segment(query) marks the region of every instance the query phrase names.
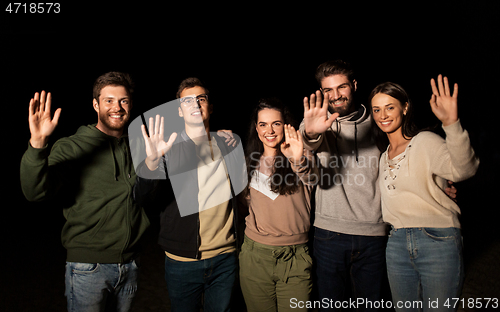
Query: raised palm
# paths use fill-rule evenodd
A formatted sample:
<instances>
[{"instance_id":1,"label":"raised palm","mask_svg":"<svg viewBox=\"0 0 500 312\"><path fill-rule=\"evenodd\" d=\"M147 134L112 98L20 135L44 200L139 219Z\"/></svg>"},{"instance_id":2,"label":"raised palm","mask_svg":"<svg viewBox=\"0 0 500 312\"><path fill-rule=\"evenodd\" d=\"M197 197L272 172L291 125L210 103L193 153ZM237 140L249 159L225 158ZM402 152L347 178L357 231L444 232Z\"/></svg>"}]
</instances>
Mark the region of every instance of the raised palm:
<instances>
[{"instance_id":1,"label":"raised palm","mask_svg":"<svg viewBox=\"0 0 500 312\"><path fill-rule=\"evenodd\" d=\"M173 144L177 136L177 133L173 132L167 142L164 141L164 117L160 117L159 115L156 115L156 120L155 122L151 116L149 119L149 136L148 136L145 125L141 126L143 137L145 141L146 154L147 156L146 160L146 164L150 170L154 170L158 167L159 159L169 151Z\"/></svg>"},{"instance_id":2,"label":"raised palm","mask_svg":"<svg viewBox=\"0 0 500 312\"><path fill-rule=\"evenodd\" d=\"M29 127L31 135L30 144L36 148L41 148L47 144L48 138L54 131L58 123L61 111L59 107L55 112L53 118L51 118L51 94L50 92L46 94L43 90L40 95L38 91L30 101L29 108Z\"/></svg>"},{"instance_id":3,"label":"raised palm","mask_svg":"<svg viewBox=\"0 0 500 312\"><path fill-rule=\"evenodd\" d=\"M456 82L454 86L453 94L451 94L447 77L443 78L440 74L437 79L437 87L435 80L431 78L431 86L433 94L432 95L430 101L431 108L436 117L442 122L444 126L452 124L458 120L458 109L457 105L458 89L458 85Z\"/></svg>"},{"instance_id":4,"label":"raised palm","mask_svg":"<svg viewBox=\"0 0 500 312\"><path fill-rule=\"evenodd\" d=\"M315 94L311 94L310 98L305 97L303 101L304 103L304 119L305 133L309 138L314 138L323 133L329 128L330 128L334 121L339 115L338 113L334 113L328 119L328 112L329 100L328 96L323 97L322 92L318 90Z\"/></svg>"},{"instance_id":5,"label":"raised palm","mask_svg":"<svg viewBox=\"0 0 500 312\"><path fill-rule=\"evenodd\" d=\"M284 125L285 135L285 141L281 145L281 151L285 157L286 157L292 162L299 162L304 153L303 146L302 136L299 131L296 131L294 127L290 125Z\"/></svg>"}]
</instances>

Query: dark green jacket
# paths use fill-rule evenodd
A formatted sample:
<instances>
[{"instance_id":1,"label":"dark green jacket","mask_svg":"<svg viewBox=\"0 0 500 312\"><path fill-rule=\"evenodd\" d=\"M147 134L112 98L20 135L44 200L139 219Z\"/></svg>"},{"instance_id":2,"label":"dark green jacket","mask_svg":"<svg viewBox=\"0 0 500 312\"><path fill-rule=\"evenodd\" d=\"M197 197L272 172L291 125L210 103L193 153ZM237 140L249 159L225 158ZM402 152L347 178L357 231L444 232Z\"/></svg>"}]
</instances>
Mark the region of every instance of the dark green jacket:
<instances>
[{"instance_id":1,"label":"dark green jacket","mask_svg":"<svg viewBox=\"0 0 500 312\"><path fill-rule=\"evenodd\" d=\"M21 185L24 194L29 201L38 201L56 197L56 202L62 204L64 216L67 220L62 231L62 242L67 251L67 261L90 263L121 263L131 260L137 251L139 239L150 223L142 208L135 204L133 198L133 187L136 177L129 149L128 139L125 135L119 139L105 134L96 128L95 124L80 127L75 135L57 140L49 154L48 148L34 149L30 144L21 161Z\"/></svg>"}]
</instances>

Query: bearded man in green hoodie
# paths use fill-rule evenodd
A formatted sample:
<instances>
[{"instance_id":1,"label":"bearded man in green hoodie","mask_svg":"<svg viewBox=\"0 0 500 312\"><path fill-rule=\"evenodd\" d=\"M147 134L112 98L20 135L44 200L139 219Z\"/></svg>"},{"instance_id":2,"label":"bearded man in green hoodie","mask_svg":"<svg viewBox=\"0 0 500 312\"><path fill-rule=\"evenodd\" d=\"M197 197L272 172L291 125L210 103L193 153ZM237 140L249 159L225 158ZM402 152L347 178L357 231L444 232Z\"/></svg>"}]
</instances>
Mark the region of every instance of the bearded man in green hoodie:
<instances>
[{"instance_id":1,"label":"bearded man in green hoodie","mask_svg":"<svg viewBox=\"0 0 500 312\"><path fill-rule=\"evenodd\" d=\"M62 242L67 251L66 278L66 294L68 311L129 311L137 286L139 269L136 263L139 241L149 224L148 218L142 209L134 203L132 190L136 177L130 153L128 138L124 131L130 117L132 102L133 85L129 75L118 72L109 72L99 77L93 85L93 107L98 116L97 124L81 126L73 136L58 139L49 152L48 140L56 127L61 113L60 107L51 118L51 94L44 91L36 93L29 106L29 126L31 134L30 142L21 162L21 185L24 194L29 201L40 201L57 196L57 201L61 203L66 221L62 231Z\"/></svg>"}]
</instances>

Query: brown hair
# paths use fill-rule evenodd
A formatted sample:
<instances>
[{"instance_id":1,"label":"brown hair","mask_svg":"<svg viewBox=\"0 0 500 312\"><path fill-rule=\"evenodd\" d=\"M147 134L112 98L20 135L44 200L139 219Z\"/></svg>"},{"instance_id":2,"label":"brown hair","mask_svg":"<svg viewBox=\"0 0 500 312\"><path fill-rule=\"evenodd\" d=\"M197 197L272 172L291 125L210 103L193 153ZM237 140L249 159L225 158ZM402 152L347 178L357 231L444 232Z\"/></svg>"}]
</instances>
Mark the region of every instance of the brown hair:
<instances>
[{"instance_id":1,"label":"brown hair","mask_svg":"<svg viewBox=\"0 0 500 312\"><path fill-rule=\"evenodd\" d=\"M413 105L406 91L398 84L390 82L386 82L378 85L372 90L369 96L369 104L371 107L371 101L376 94L380 93L388 95L398 100L404 106L407 102L406 113L403 117L401 128L402 135L406 139L410 139L419 133L420 131L415 124L413 120ZM372 120L372 125L376 140L381 150L385 150L388 144L387 136L375 123L373 116L373 110L371 110Z\"/></svg>"},{"instance_id":2,"label":"brown hair","mask_svg":"<svg viewBox=\"0 0 500 312\"><path fill-rule=\"evenodd\" d=\"M204 88L205 92L206 95L210 94L208 90L199 78L194 77L190 77L183 80L180 84L178 88L178 90L176 94L176 98L180 98L181 92L185 89L192 88L198 86Z\"/></svg>"},{"instance_id":3,"label":"brown hair","mask_svg":"<svg viewBox=\"0 0 500 312\"><path fill-rule=\"evenodd\" d=\"M258 113L264 109L272 109L280 112L283 119L284 124L289 124L294 125L293 117L287 107L277 98L271 98L261 99L251 115L251 123L249 129L246 147L246 158L248 179L249 183L252 179L253 170L258 170L260 163L260 158L264 151L264 147L257 134L256 127L258 120ZM289 195L295 193L299 188L299 176L293 171L289 162L281 151L281 144L285 139L285 135L278 146L277 153L275 157L274 166L272 172L270 189L272 191L281 195ZM289 178L291 176L291 182Z\"/></svg>"},{"instance_id":4,"label":"brown hair","mask_svg":"<svg viewBox=\"0 0 500 312\"><path fill-rule=\"evenodd\" d=\"M351 83L353 83L355 78L354 71L349 63L342 60L334 60L332 61L328 61L321 64L317 67L315 77L319 84L321 85L321 81L325 78L330 76L337 75L341 74L346 76Z\"/></svg>"},{"instance_id":5,"label":"brown hair","mask_svg":"<svg viewBox=\"0 0 500 312\"><path fill-rule=\"evenodd\" d=\"M95 82L93 88L93 98L99 102L99 97L102 89L107 86L123 86L126 90L131 99L134 89L134 85L132 80L129 74L120 72L108 72L98 77Z\"/></svg>"}]
</instances>

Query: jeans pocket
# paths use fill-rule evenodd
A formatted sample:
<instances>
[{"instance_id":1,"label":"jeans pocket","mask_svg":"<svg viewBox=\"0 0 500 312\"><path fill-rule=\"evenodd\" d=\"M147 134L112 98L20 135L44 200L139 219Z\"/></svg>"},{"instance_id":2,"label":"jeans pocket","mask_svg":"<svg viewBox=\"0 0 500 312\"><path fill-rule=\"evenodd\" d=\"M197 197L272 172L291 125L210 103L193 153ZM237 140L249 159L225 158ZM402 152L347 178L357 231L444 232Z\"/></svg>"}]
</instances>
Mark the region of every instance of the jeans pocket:
<instances>
[{"instance_id":1,"label":"jeans pocket","mask_svg":"<svg viewBox=\"0 0 500 312\"><path fill-rule=\"evenodd\" d=\"M78 274L91 274L97 272L99 269L99 264L97 263L75 263L70 263L72 272Z\"/></svg>"},{"instance_id":2,"label":"jeans pocket","mask_svg":"<svg viewBox=\"0 0 500 312\"><path fill-rule=\"evenodd\" d=\"M441 241L455 240L456 234L455 228L422 228L422 232L430 238L434 240Z\"/></svg>"},{"instance_id":3,"label":"jeans pocket","mask_svg":"<svg viewBox=\"0 0 500 312\"><path fill-rule=\"evenodd\" d=\"M315 228L314 237L315 240L331 240L339 236L339 233L326 230L318 228Z\"/></svg>"}]
</instances>

